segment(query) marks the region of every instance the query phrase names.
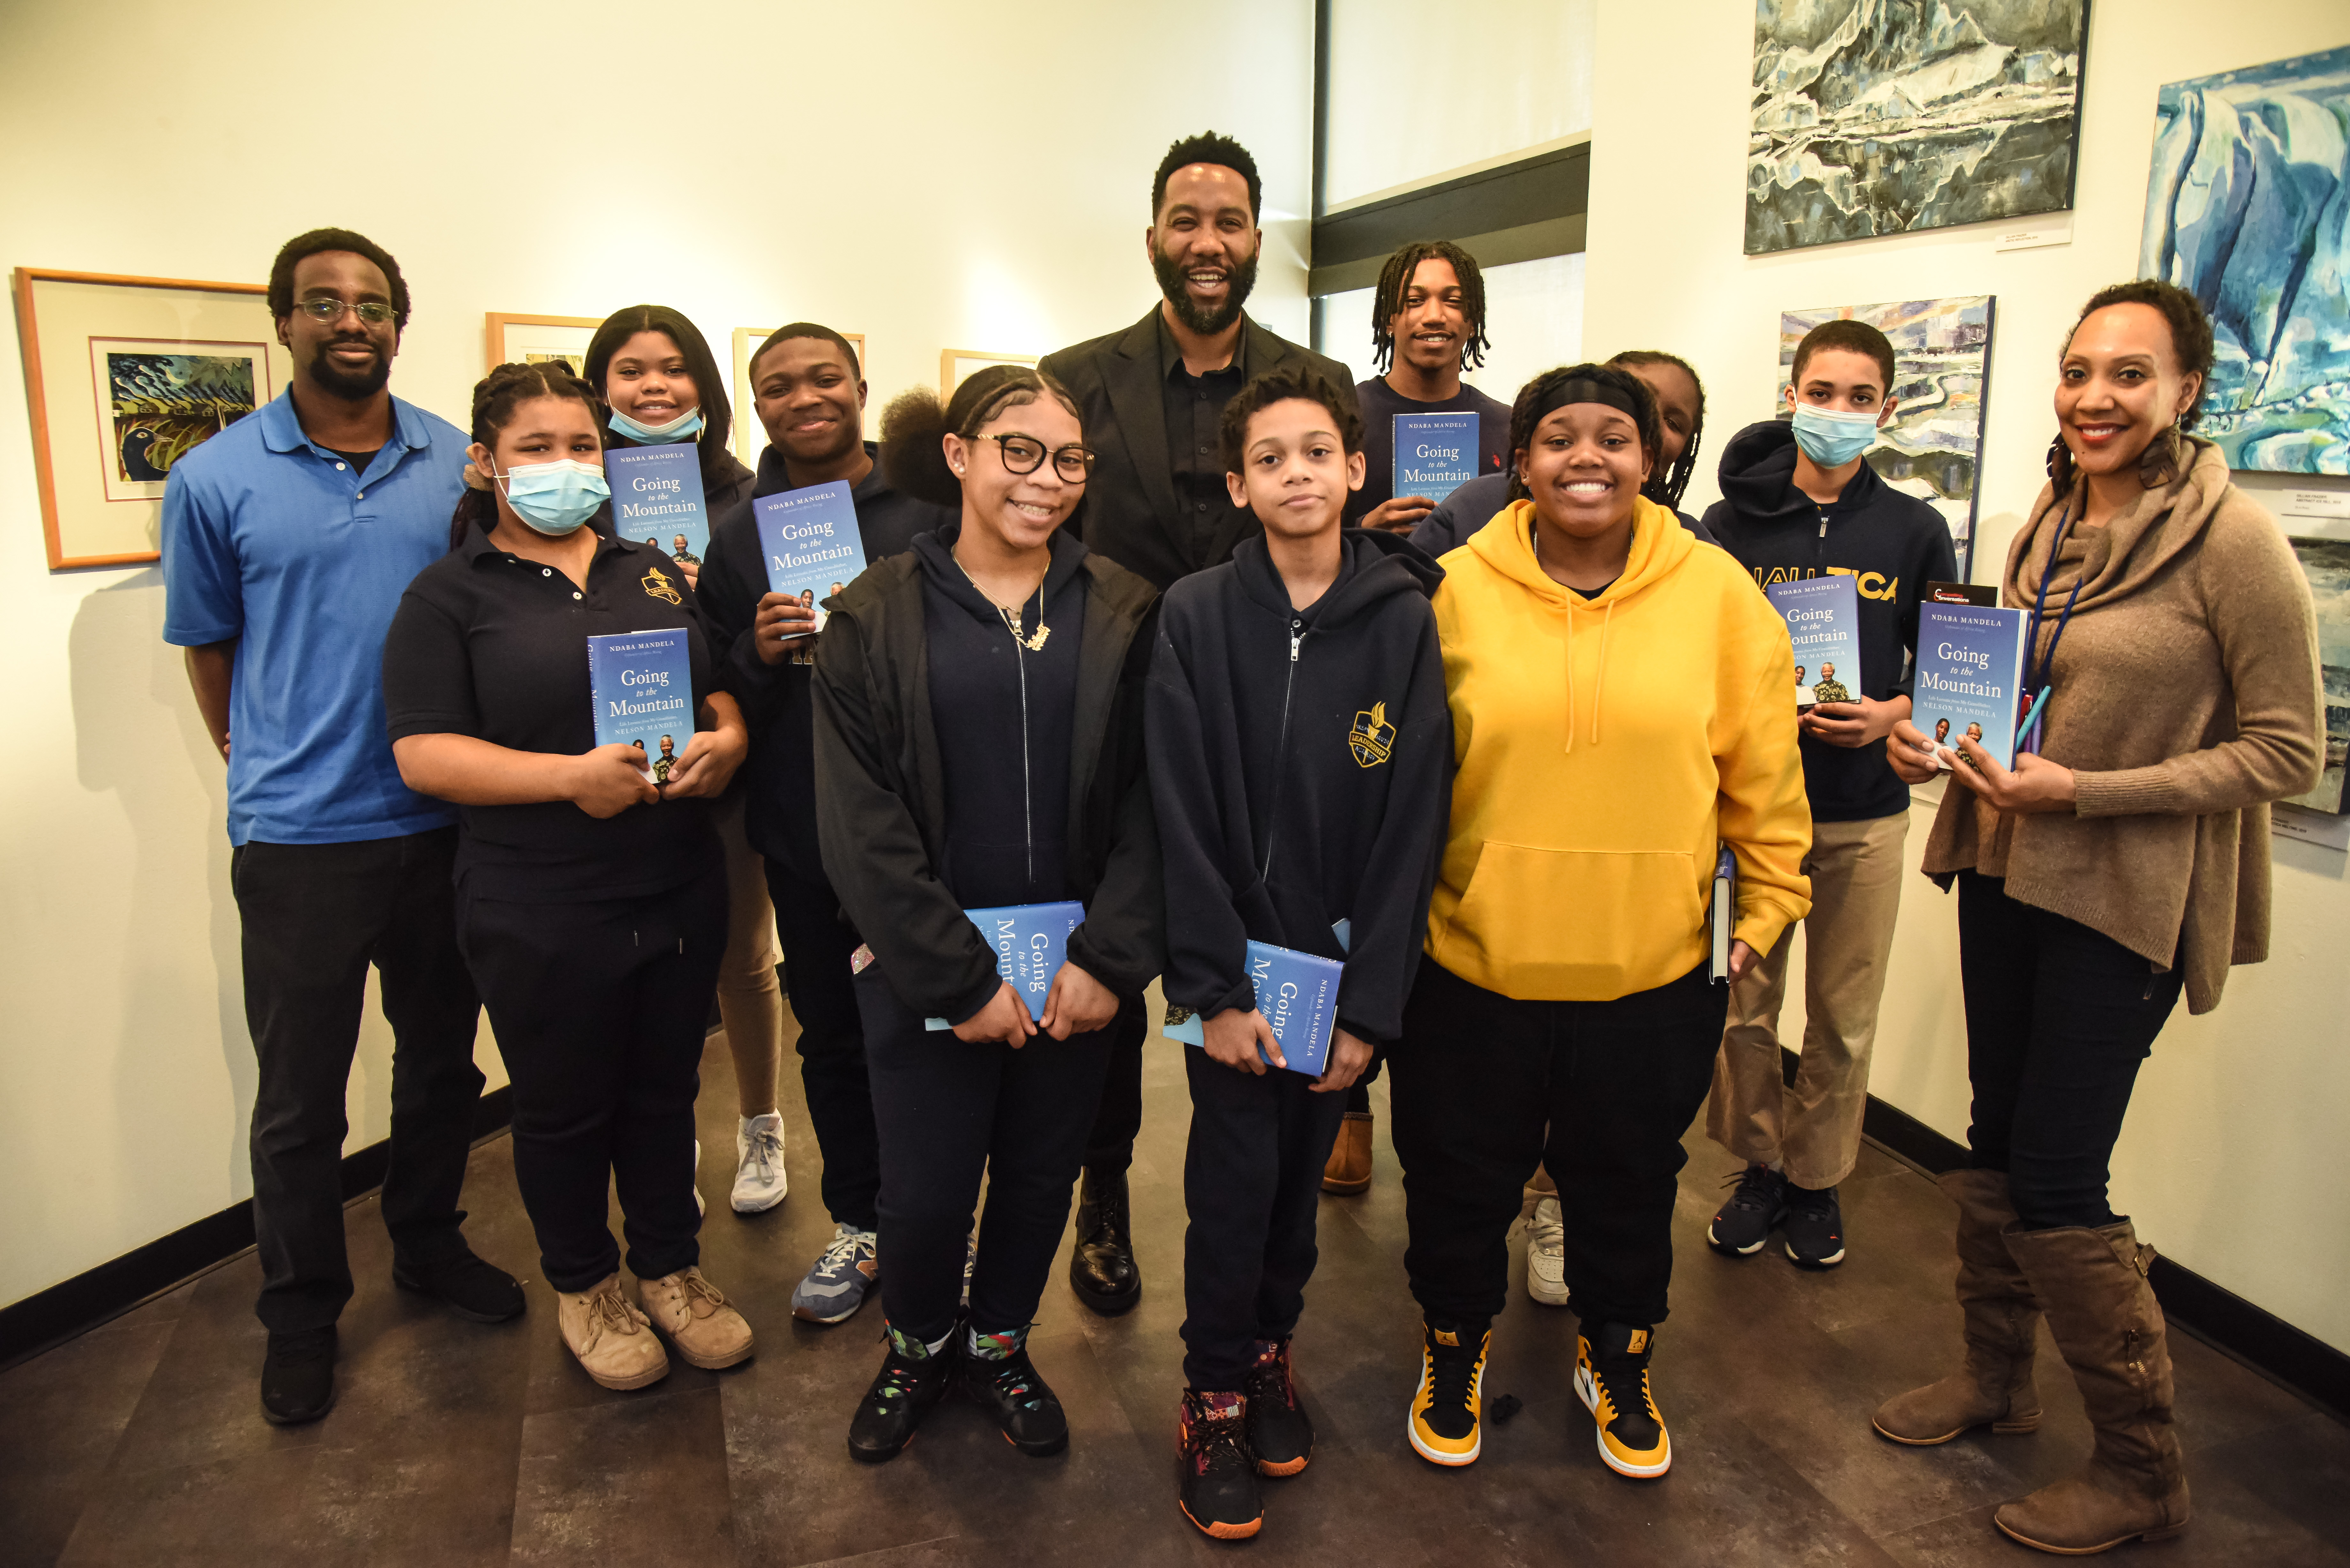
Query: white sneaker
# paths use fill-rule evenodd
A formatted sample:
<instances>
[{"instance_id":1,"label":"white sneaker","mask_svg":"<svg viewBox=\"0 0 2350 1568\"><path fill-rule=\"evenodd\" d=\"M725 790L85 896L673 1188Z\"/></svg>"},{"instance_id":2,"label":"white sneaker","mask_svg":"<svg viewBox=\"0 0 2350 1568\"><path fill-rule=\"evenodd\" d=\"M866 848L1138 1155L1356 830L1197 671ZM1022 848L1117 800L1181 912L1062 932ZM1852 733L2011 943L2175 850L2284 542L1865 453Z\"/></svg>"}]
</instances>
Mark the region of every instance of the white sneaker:
<instances>
[{"instance_id":1,"label":"white sneaker","mask_svg":"<svg viewBox=\"0 0 2350 1568\"><path fill-rule=\"evenodd\" d=\"M1556 1198L1539 1199L1527 1225L1527 1251L1526 1290L1534 1301L1547 1305L1563 1306L1568 1303L1569 1292L1564 1278L1564 1220Z\"/></svg>"},{"instance_id":2,"label":"white sneaker","mask_svg":"<svg viewBox=\"0 0 2350 1568\"><path fill-rule=\"evenodd\" d=\"M785 1200L788 1183L784 1157L784 1130L779 1113L771 1112L740 1120L736 1140L738 1165L731 1198L732 1208L738 1213L762 1213Z\"/></svg>"}]
</instances>

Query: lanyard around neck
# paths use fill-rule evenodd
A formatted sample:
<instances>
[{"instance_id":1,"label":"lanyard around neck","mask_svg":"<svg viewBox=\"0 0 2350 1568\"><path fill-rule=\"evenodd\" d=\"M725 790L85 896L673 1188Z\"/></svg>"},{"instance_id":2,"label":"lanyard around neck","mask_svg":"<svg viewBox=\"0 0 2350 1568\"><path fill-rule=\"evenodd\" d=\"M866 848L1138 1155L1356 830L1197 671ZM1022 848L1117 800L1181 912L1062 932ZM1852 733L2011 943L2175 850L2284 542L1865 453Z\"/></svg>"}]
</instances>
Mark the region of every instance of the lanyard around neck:
<instances>
[{"instance_id":1,"label":"lanyard around neck","mask_svg":"<svg viewBox=\"0 0 2350 1568\"><path fill-rule=\"evenodd\" d=\"M2037 660L2036 674L2026 680L2027 691L2041 691L2051 683L2054 656L2087 574L2085 559L2073 587L2066 597L2045 654ZM2029 665L2029 650L2036 648L2039 630L2043 622L2049 583L2056 569L2059 555L2073 521L2073 510L2068 503L2043 571L2033 610L2026 647Z\"/></svg>"}]
</instances>

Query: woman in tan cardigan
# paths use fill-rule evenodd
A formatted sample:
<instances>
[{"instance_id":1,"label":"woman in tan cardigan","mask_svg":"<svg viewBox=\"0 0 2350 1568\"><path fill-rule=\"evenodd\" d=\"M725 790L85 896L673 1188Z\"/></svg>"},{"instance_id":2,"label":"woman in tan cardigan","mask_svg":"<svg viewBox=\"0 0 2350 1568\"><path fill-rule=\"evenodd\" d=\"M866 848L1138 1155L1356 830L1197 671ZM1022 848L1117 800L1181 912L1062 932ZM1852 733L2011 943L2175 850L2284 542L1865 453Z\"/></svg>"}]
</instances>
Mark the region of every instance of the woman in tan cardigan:
<instances>
[{"instance_id":1,"label":"woman in tan cardigan","mask_svg":"<svg viewBox=\"0 0 2350 1568\"><path fill-rule=\"evenodd\" d=\"M2025 1545L2072 1554L2176 1534L2189 1518L2162 1314L2145 1280L2153 1254L2107 1204L2107 1168L2137 1070L2183 990L2195 1014L2216 1007L2229 966L2264 959L2269 937L2269 803L2314 787L2321 762L2320 681L2311 597L2285 539L2271 517L2237 488L2217 446L2189 435L2213 358L2212 329L2191 294L2143 280L2103 289L2085 306L2061 359L2051 475L2005 565L2003 602L2033 612L2024 679L2031 695L2050 685L2034 754L2007 769L1969 739L1925 849L1925 871L1959 888L1961 965L1973 1100L1970 1166L1941 1179L1959 1205L1959 1295L1966 1318L1963 1370L1885 1404L1874 1425L1894 1441L1935 1445L1977 1425L2018 1433L2039 1426L2032 1355L2042 1313L2082 1391L2096 1439L2086 1469L1998 1511L1998 1527ZM1887 758L1914 784L1937 772L1922 734L1900 722Z\"/></svg>"}]
</instances>

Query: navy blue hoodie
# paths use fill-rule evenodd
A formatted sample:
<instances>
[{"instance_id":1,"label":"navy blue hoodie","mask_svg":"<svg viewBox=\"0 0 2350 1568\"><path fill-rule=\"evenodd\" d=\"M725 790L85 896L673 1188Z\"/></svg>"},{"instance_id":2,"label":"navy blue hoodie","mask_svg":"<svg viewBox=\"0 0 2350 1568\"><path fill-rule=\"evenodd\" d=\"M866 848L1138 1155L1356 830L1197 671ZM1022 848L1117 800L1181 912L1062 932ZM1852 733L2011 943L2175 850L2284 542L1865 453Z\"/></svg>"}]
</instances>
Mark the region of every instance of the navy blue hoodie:
<instances>
[{"instance_id":1,"label":"navy blue hoodie","mask_svg":"<svg viewBox=\"0 0 2350 1568\"><path fill-rule=\"evenodd\" d=\"M1919 608L1929 582L1955 580L1958 570L1949 525L1929 503L1891 488L1863 461L1833 505L1820 506L1792 483L1797 454L1792 423L1774 420L1749 426L1725 446L1718 477L1723 498L1703 518L1721 545L1751 571L1759 585L1840 572L1856 576L1862 670L1859 694L1880 701L1909 693ZM1886 760L1882 740L1859 748L1836 747L1804 734L1800 741L1807 789L1814 821L1869 821L1908 809L1909 793Z\"/></svg>"},{"instance_id":2,"label":"navy blue hoodie","mask_svg":"<svg viewBox=\"0 0 2350 1568\"><path fill-rule=\"evenodd\" d=\"M1168 957L1163 987L1170 1002L1205 1015L1255 1005L1243 960L1252 939L1346 962L1337 1009L1338 1026L1375 1045L1394 1041L1422 946L1433 876L1448 815L1453 740L1431 597L1443 570L1399 535L1347 529L1339 576L1315 605L1295 611L1261 535L1243 541L1230 562L1180 580L1164 597L1145 710L1149 774L1166 871ZM1331 927L1347 919L1352 946L1342 950Z\"/></svg>"}]
</instances>

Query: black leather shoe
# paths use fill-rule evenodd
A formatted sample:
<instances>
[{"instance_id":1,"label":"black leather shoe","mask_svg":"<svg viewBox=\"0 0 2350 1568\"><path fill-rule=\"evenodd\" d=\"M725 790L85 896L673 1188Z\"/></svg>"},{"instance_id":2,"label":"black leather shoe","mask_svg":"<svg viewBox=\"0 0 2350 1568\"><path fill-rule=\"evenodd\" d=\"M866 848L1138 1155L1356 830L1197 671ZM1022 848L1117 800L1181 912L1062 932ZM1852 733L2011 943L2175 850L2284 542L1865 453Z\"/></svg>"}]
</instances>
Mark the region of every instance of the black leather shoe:
<instances>
[{"instance_id":1,"label":"black leather shoe","mask_svg":"<svg viewBox=\"0 0 2350 1568\"><path fill-rule=\"evenodd\" d=\"M316 1420L328 1412L335 1401L334 1366L338 1339L337 1328L331 1324L319 1329L270 1334L261 1384L262 1410L266 1420L275 1425L296 1425Z\"/></svg>"},{"instance_id":2,"label":"black leather shoe","mask_svg":"<svg viewBox=\"0 0 2350 1568\"><path fill-rule=\"evenodd\" d=\"M1055 1395L1036 1372L1026 1350L1027 1328L1009 1334L981 1335L983 1343L991 1342L989 1355L973 1354L965 1346L960 1359L960 1376L965 1392L995 1419L1009 1443L1030 1457L1046 1457L1060 1452L1067 1447L1068 1432L1065 1412Z\"/></svg>"},{"instance_id":3,"label":"black leather shoe","mask_svg":"<svg viewBox=\"0 0 2350 1568\"><path fill-rule=\"evenodd\" d=\"M959 1322L944 1345L935 1352L885 1324L884 1338L889 1345L882 1366L854 1414L847 1439L851 1458L863 1463L879 1463L895 1458L912 1439L924 1417L947 1392L952 1381L957 1338L963 1333Z\"/></svg>"},{"instance_id":4,"label":"black leather shoe","mask_svg":"<svg viewBox=\"0 0 2350 1568\"><path fill-rule=\"evenodd\" d=\"M401 1288L435 1297L460 1317L478 1323L504 1322L523 1314L525 1305L524 1292L515 1279L467 1250L426 1265L394 1261L393 1282Z\"/></svg>"},{"instance_id":5,"label":"black leather shoe","mask_svg":"<svg viewBox=\"0 0 2350 1568\"><path fill-rule=\"evenodd\" d=\"M1088 1168L1084 1174L1076 1220L1076 1239L1069 1267L1069 1282L1081 1300L1097 1314L1111 1317L1129 1311L1139 1300L1142 1282L1131 1250L1128 1180L1125 1170L1099 1176Z\"/></svg>"}]
</instances>

